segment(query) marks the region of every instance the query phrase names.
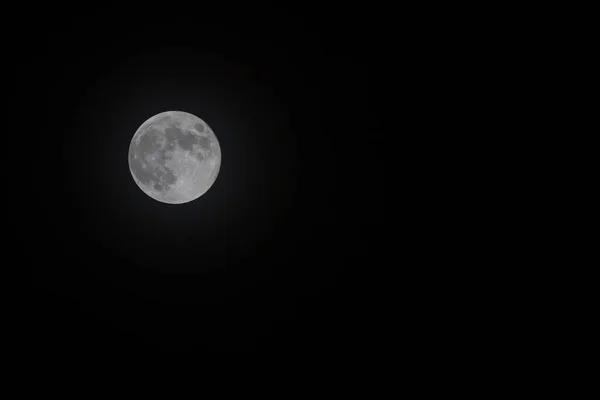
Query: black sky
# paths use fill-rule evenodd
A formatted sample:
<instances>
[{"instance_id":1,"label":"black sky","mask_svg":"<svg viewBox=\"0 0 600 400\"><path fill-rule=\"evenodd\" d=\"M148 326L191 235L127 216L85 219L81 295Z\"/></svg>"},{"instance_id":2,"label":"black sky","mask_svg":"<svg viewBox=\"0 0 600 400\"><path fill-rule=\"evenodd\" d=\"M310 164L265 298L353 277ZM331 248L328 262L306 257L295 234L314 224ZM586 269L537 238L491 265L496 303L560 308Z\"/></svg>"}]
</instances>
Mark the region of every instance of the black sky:
<instances>
[{"instance_id":1,"label":"black sky","mask_svg":"<svg viewBox=\"0 0 600 400\"><path fill-rule=\"evenodd\" d=\"M374 87L378 42L369 25L377 23L357 13L319 13L297 10L228 13L160 12L139 17L135 22L123 15L88 11L60 16L31 32L21 65L26 87L44 95L34 103L51 122L41 130L50 143L35 150L37 165L43 165L36 182L39 201L31 205L36 214L26 239L38 243L25 260L32 273L31 338L36 352L117 352L123 349L148 354L168 352L187 353L239 351L281 352L323 349L341 350L370 344L365 333L376 311L369 297L371 280L380 263L376 235L383 230L383 169L378 154L384 143L373 101L383 89ZM182 205L168 205L152 200L137 187L129 172L127 157L131 137L145 119L167 110L182 110L199 116L211 126L220 141L223 157L220 173L213 187L198 200Z\"/></svg>"}]
</instances>

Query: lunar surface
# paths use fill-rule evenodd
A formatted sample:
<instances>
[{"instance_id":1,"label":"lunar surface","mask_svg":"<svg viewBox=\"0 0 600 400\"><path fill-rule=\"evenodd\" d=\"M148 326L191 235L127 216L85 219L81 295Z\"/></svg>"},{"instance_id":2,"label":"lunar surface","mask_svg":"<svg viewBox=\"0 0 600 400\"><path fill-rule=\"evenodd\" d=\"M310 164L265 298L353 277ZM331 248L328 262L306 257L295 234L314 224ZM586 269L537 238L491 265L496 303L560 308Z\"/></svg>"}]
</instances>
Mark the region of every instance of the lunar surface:
<instances>
[{"instance_id":1,"label":"lunar surface","mask_svg":"<svg viewBox=\"0 0 600 400\"><path fill-rule=\"evenodd\" d=\"M142 191L152 198L163 203L180 204L194 200L206 193L216 180L220 168L221 158L221 151L219 143L214 133L207 123L192 114L178 111L167 111L151 117L140 126L134 135L129 148L129 167L134 180Z\"/></svg>"}]
</instances>

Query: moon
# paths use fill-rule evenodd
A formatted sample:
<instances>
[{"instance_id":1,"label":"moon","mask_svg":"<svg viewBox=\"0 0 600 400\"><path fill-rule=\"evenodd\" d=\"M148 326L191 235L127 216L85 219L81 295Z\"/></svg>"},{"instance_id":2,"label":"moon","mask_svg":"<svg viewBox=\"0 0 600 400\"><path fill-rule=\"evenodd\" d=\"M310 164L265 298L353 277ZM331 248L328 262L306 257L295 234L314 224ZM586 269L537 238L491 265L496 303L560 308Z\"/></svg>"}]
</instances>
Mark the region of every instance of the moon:
<instances>
[{"instance_id":1,"label":"moon","mask_svg":"<svg viewBox=\"0 0 600 400\"><path fill-rule=\"evenodd\" d=\"M208 191L214 183L219 173L221 161L221 148L216 136L208 124L195 115L180 111L166 111L153 116L145 121L134 134L129 148L129 165L132 176L138 187L147 195L160 202L170 204L182 204L197 199Z\"/></svg>"}]
</instances>

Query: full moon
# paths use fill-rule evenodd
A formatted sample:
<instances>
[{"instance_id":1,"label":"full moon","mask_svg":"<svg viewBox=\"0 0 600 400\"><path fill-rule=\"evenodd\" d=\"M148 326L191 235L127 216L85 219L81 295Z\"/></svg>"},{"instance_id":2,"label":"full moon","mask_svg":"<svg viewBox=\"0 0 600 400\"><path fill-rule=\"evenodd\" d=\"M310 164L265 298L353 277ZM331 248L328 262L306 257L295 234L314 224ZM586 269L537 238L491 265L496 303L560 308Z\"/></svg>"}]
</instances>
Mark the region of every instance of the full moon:
<instances>
[{"instance_id":1,"label":"full moon","mask_svg":"<svg viewBox=\"0 0 600 400\"><path fill-rule=\"evenodd\" d=\"M153 116L144 122L137 130L132 138L129 150L129 165L132 176L139 188L150 197L160 202L171 204L182 204L196 199L206 193L216 180L221 165L221 151L219 143L214 133L207 123L194 115L179 111L167 111Z\"/></svg>"}]
</instances>

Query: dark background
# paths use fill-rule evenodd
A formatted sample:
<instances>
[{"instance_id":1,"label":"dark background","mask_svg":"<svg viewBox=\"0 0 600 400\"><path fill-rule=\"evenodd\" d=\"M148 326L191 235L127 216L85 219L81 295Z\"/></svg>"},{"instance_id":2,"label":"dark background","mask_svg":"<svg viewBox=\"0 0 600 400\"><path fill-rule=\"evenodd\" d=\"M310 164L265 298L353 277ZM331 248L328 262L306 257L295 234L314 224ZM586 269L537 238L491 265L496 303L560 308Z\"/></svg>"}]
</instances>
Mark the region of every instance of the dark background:
<instances>
[{"instance_id":1,"label":"dark background","mask_svg":"<svg viewBox=\"0 0 600 400\"><path fill-rule=\"evenodd\" d=\"M382 266L378 238L383 231L383 197L384 169L379 155L384 143L374 102L383 89L374 85L381 42L374 30L378 17L358 10L338 10L332 13L281 9L237 11L165 10L133 16L105 10L70 11L32 26L17 53L21 54L17 79L24 93L38 93L32 114L44 115L47 123L33 130L34 179L27 229L19 230L28 252L22 260L32 272L31 303L28 334L34 352L88 353L103 354L127 350L146 354L245 351L272 352L342 350L371 347L378 305L371 301L373 280ZM166 205L150 198L135 185L126 162L131 136L147 118L167 110L187 111L207 121L219 139L223 156L220 173L213 187L201 198L183 205Z\"/></svg>"}]
</instances>

